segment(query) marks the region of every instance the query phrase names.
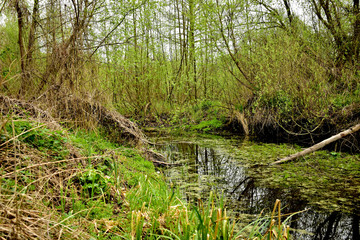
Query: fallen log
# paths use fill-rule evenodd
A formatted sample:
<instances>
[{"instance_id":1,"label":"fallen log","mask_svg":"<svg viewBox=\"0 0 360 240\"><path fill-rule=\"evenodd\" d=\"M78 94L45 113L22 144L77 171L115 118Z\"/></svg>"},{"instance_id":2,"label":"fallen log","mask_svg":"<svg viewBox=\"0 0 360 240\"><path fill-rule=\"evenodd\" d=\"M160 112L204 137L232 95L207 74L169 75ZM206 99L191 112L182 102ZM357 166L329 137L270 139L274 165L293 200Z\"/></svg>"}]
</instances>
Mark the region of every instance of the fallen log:
<instances>
[{"instance_id":1,"label":"fallen log","mask_svg":"<svg viewBox=\"0 0 360 240\"><path fill-rule=\"evenodd\" d=\"M331 143L340 139L357 131L360 130L360 124L358 124L346 130L325 140L310 147L302 151L291 155L287 157L281 159L270 164L270 165L274 165L283 163L289 161L294 160L305 155L313 152L318 150Z\"/></svg>"}]
</instances>

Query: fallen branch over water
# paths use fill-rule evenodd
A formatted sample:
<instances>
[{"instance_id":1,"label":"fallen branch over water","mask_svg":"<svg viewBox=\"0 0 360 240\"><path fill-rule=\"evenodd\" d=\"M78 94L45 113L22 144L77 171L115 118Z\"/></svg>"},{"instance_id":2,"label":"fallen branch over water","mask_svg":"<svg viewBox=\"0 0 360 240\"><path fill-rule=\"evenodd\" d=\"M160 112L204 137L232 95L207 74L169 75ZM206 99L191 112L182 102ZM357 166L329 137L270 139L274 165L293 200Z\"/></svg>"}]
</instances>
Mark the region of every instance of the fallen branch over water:
<instances>
[{"instance_id":1,"label":"fallen branch over water","mask_svg":"<svg viewBox=\"0 0 360 240\"><path fill-rule=\"evenodd\" d=\"M291 155L287 157L281 159L270 164L270 165L274 165L283 163L289 161L294 160L307 154L311 153L320 149L327 145L344 137L351 134L356 132L356 131L360 130L360 124L358 124L346 130L323 141L308 148L302 151Z\"/></svg>"}]
</instances>

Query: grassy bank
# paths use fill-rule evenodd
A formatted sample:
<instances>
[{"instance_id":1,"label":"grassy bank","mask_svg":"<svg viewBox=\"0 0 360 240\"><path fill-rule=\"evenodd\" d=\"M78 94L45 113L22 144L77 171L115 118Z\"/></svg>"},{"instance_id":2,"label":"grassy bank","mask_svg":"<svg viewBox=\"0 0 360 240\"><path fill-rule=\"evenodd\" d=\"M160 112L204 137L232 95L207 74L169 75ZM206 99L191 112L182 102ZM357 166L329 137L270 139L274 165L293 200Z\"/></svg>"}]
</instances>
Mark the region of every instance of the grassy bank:
<instances>
[{"instance_id":1,"label":"grassy bank","mask_svg":"<svg viewBox=\"0 0 360 240\"><path fill-rule=\"evenodd\" d=\"M275 231L282 236L288 234L285 224L275 224L268 218L260 218L251 225L240 228L238 222L226 214L225 200L212 193L207 203L188 204L184 201L178 190L169 186L161 173L161 169L156 169L152 162L145 160L141 152L135 148L114 143L100 130L96 132L77 129L65 129L52 126L48 123L43 123L18 117L2 117L0 133L1 163L0 173L1 177L0 200L1 207L0 236L4 238L19 239L207 239L253 239L257 236L273 235Z\"/></svg>"}]
</instances>

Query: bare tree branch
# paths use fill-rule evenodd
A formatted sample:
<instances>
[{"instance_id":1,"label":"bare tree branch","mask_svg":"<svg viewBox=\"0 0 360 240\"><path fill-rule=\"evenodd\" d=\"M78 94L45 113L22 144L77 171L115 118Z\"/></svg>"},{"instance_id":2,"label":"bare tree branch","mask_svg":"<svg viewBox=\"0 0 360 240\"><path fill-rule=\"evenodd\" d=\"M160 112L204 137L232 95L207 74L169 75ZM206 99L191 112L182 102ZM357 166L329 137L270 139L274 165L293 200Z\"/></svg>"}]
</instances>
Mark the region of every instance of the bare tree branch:
<instances>
[{"instance_id":1,"label":"bare tree branch","mask_svg":"<svg viewBox=\"0 0 360 240\"><path fill-rule=\"evenodd\" d=\"M129 10L124 14L122 18L113 28L101 41L100 43L90 55L89 58L91 58L97 51L102 45L106 40L106 39L110 37L110 36L124 21L128 15L136 10L145 4L147 0L144 0L142 3L135 7Z\"/></svg>"}]
</instances>

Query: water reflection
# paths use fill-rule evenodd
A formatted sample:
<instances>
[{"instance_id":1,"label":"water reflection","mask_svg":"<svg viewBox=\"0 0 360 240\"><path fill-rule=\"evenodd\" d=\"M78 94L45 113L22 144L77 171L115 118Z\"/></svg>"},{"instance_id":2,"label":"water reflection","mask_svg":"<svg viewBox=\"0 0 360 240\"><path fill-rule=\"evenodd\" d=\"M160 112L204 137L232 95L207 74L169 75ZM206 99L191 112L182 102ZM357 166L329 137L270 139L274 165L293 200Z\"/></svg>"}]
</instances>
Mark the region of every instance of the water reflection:
<instances>
[{"instance_id":1,"label":"water reflection","mask_svg":"<svg viewBox=\"0 0 360 240\"><path fill-rule=\"evenodd\" d=\"M180 187L188 200L191 201L197 198L206 198L211 190L215 190L218 192L224 192L228 198L228 207L238 214L257 214L264 210L271 211L276 199L280 199L283 207L283 212L290 213L298 212L310 207L310 210L294 215L289 223L291 229L294 229L292 236L296 239L316 240L335 239L347 239L360 240L359 225L360 217L358 212L353 215L346 214L339 212L330 212L318 211L311 205L301 198L298 189L274 189L258 186L255 180L247 175L247 169L236 161L236 157L227 151L227 145L216 143L212 144L211 140L204 144L197 144L185 142L168 142L159 148L167 157L170 162L182 163L180 166L171 168L166 171L169 181L173 182Z\"/></svg>"}]
</instances>

